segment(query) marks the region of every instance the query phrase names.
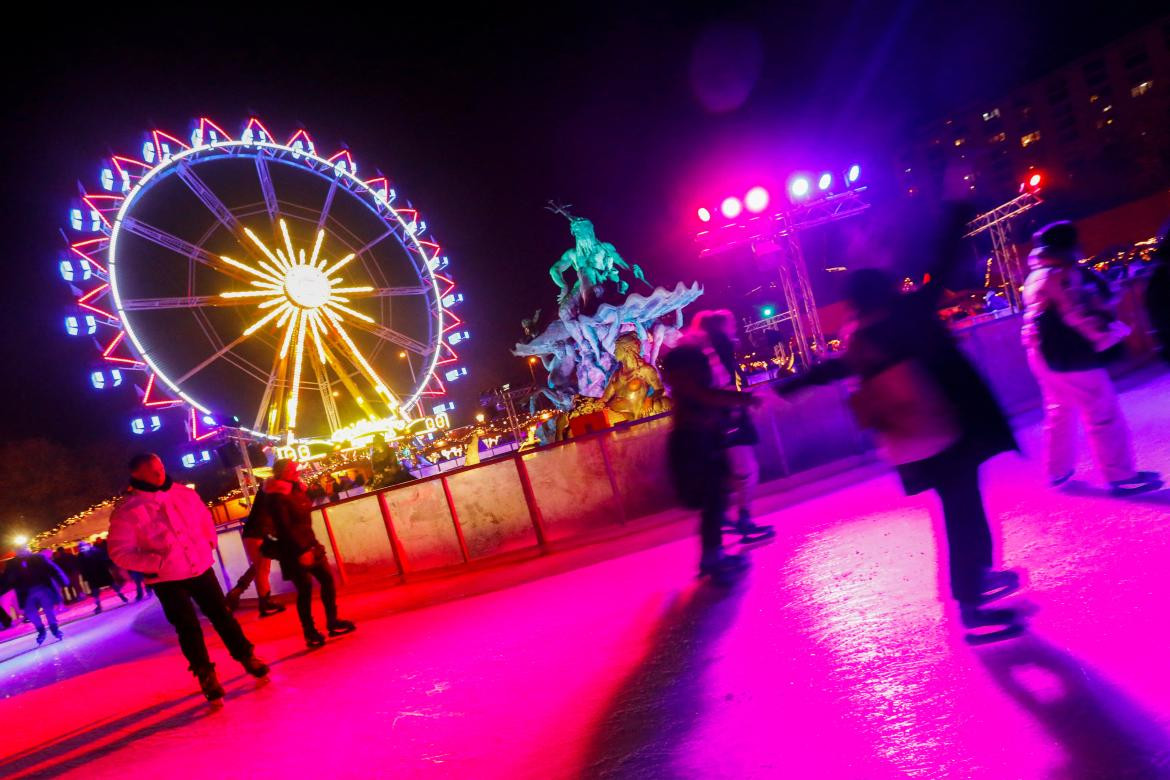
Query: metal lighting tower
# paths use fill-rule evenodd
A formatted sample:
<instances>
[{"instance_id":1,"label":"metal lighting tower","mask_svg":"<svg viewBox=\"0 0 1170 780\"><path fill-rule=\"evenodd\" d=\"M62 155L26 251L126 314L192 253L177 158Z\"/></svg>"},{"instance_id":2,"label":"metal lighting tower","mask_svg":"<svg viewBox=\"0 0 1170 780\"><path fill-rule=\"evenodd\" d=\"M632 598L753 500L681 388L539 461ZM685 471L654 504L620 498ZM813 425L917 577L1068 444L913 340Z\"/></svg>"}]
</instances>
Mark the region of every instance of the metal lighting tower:
<instances>
[{"instance_id":1,"label":"metal lighting tower","mask_svg":"<svg viewBox=\"0 0 1170 780\"><path fill-rule=\"evenodd\" d=\"M967 226L969 230L963 238L972 238L986 231L991 237L993 258L1004 282L1009 303L1013 311L1020 311L1024 308L1020 290L1027 275L1026 264L1022 261L1011 238L1011 225L1013 219L1043 202L1039 196L1037 189L1026 189L1020 195L974 218Z\"/></svg>"},{"instance_id":2,"label":"metal lighting tower","mask_svg":"<svg viewBox=\"0 0 1170 780\"><path fill-rule=\"evenodd\" d=\"M856 187L842 192L795 204L777 213L740 219L696 234L695 239L700 246L700 257L712 256L747 246L770 267L776 268L785 302L785 309L772 316L745 326L746 333L770 329L785 321L792 321L800 356L806 366L812 365L814 353L824 353L825 341L799 238L802 231L857 215L871 207L863 197L866 187Z\"/></svg>"}]
</instances>

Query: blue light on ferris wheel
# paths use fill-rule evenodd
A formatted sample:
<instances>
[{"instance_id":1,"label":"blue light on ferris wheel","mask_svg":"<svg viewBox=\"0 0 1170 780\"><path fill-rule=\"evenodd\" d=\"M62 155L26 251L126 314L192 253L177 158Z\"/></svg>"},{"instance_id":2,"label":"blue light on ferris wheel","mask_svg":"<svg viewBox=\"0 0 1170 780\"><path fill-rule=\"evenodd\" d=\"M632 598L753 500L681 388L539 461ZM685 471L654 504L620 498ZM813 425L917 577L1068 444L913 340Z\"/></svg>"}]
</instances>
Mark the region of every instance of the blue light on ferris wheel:
<instances>
[{"instance_id":1,"label":"blue light on ferris wheel","mask_svg":"<svg viewBox=\"0 0 1170 780\"><path fill-rule=\"evenodd\" d=\"M450 334L447 338L449 344L454 346L469 339L470 335L468 331L458 331Z\"/></svg>"},{"instance_id":2,"label":"blue light on ferris wheel","mask_svg":"<svg viewBox=\"0 0 1170 780\"><path fill-rule=\"evenodd\" d=\"M454 381L459 378L467 375L467 367L461 367L447 371L445 375L447 381Z\"/></svg>"},{"instance_id":3,"label":"blue light on ferris wheel","mask_svg":"<svg viewBox=\"0 0 1170 780\"><path fill-rule=\"evenodd\" d=\"M194 468L196 464L195 459L195 454L190 453L182 455L181 460L183 466L189 469Z\"/></svg>"},{"instance_id":4,"label":"blue light on ferris wheel","mask_svg":"<svg viewBox=\"0 0 1170 780\"><path fill-rule=\"evenodd\" d=\"M59 264L59 270L62 277L65 281L86 281L92 278L92 268L88 261L82 259L77 261L70 259L62 259Z\"/></svg>"},{"instance_id":5,"label":"blue light on ferris wheel","mask_svg":"<svg viewBox=\"0 0 1170 780\"><path fill-rule=\"evenodd\" d=\"M449 266L449 258L446 256L432 257L428 262L429 268L433 271L438 271L443 270Z\"/></svg>"},{"instance_id":6,"label":"blue light on ferris wheel","mask_svg":"<svg viewBox=\"0 0 1170 780\"><path fill-rule=\"evenodd\" d=\"M464 301L464 296L460 293L452 293L442 299L442 307L449 308Z\"/></svg>"},{"instance_id":7,"label":"blue light on ferris wheel","mask_svg":"<svg viewBox=\"0 0 1170 780\"><path fill-rule=\"evenodd\" d=\"M65 318L65 328L68 335L80 335L84 332L85 335L93 335L96 331L96 318L92 315L79 316L71 315Z\"/></svg>"},{"instance_id":8,"label":"blue light on ferris wheel","mask_svg":"<svg viewBox=\"0 0 1170 780\"><path fill-rule=\"evenodd\" d=\"M156 150L153 141L147 141L143 143L142 154L142 159L149 164L155 162Z\"/></svg>"},{"instance_id":9,"label":"blue light on ferris wheel","mask_svg":"<svg viewBox=\"0 0 1170 780\"><path fill-rule=\"evenodd\" d=\"M198 126L192 129L190 136L191 145L194 147L198 147L203 145L203 128Z\"/></svg>"},{"instance_id":10,"label":"blue light on ferris wheel","mask_svg":"<svg viewBox=\"0 0 1170 780\"><path fill-rule=\"evenodd\" d=\"M97 370L91 372L90 379L92 386L96 389L103 389L107 387L115 387L120 386L123 380L121 371L117 369L112 369L107 371Z\"/></svg>"},{"instance_id":11,"label":"blue light on ferris wheel","mask_svg":"<svg viewBox=\"0 0 1170 780\"><path fill-rule=\"evenodd\" d=\"M107 191L113 191L115 182L115 179L113 170L109 168L103 168L100 173L100 183L103 189Z\"/></svg>"},{"instance_id":12,"label":"blue light on ferris wheel","mask_svg":"<svg viewBox=\"0 0 1170 780\"><path fill-rule=\"evenodd\" d=\"M83 219L82 210L79 208L72 208L69 213L70 225L73 230L79 231L83 229Z\"/></svg>"},{"instance_id":13,"label":"blue light on ferris wheel","mask_svg":"<svg viewBox=\"0 0 1170 780\"><path fill-rule=\"evenodd\" d=\"M208 425L213 426L217 425L216 421L214 417L210 415L202 415L202 422Z\"/></svg>"}]
</instances>

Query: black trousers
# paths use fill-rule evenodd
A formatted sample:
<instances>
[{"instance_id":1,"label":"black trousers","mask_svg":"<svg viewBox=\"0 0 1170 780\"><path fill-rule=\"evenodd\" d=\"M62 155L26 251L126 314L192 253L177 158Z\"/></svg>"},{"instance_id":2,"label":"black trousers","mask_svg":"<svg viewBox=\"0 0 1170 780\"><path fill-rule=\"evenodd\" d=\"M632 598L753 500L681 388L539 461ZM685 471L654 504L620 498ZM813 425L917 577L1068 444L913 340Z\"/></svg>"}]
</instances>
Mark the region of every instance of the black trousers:
<instances>
[{"instance_id":1,"label":"black trousers","mask_svg":"<svg viewBox=\"0 0 1170 780\"><path fill-rule=\"evenodd\" d=\"M992 540L979 483L979 463L966 464L939 478L934 487L942 502L947 545L949 553L950 584L953 597L961 603L976 600L983 590L983 578L992 566Z\"/></svg>"},{"instance_id":2,"label":"black trousers","mask_svg":"<svg viewBox=\"0 0 1170 780\"><path fill-rule=\"evenodd\" d=\"M315 628L312 612L312 578L316 579L320 586L321 599L326 613L327 626L332 626L337 622L338 614L334 579L323 554L318 554L317 562L307 567L295 562L289 566L287 573L297 590L297 611L303 629L307 631Z\"/></svg>"},{"instance_id":3,"label":"black trousers","mask_svg":"<svg viewBox=\"0 0 1170 780\"><path fill-rule=\"evenodd\" d=\"M728 506L727 461L723 440L720 436L706 432L674 429L668 442L668 458L675 489L682 504L700 511L700 536L703 553L714 553L722 548L722 528Z\"/></svg>"},{"instance_id":4,"label":"black trousers","mask_svg":"<svg viewBox=\"0 0 1170 780\"><path fill-rule=\"evenodd\" d=\"M175 627L181 649L193 673L209 667L210 661L203 633L195 607L207 618L221 638L233 659L242 661L252 656L254 647L246 638L238 622L227 609L222 589L213 569L209 568L204 573L188 579L154 583L153 588L168 620Z\"/></svg>"}]
</instances>

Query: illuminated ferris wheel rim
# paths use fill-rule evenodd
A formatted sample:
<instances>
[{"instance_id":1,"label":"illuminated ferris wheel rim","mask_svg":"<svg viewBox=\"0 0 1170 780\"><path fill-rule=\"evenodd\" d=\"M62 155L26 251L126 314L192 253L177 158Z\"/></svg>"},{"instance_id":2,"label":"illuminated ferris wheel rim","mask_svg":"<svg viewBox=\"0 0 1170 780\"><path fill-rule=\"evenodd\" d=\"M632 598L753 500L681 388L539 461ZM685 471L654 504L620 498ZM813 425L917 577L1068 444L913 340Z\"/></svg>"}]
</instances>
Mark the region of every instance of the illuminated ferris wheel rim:
<instances>
[{"instance_id":1,"label":"illuminated ferris wheel rim","mask_svg":"<svg viewBox=\"0 0 1170 780\"><path fill-rule=\"evenodd\" d=\"M127 214L137 197L148 189L152 182L189 159L209 152L234 150L261 153L268 150L271 159L314 174L322 178L336 177L345 179L373 202L359 196L359 200L380 220L389 222L379 208L384 209L393 218L422 260L417 266L425 275L433 297L436 326L429 348L432 354L430 364L422 374L423 381L412 388L412 394L402 407L409 408L418 402L426 387L427 378L433 375L440 359L444 328L444 308L438 282L426 252L419 240L417 233L388 199L343 166L317 155L314 151L269 141L254 139L249 141L242 140L214 141L193 146L162 157L158 163L139 178L127 192L111 226L107 259L110 290L122 327L137 353L158 379L181 399L204 414L211 414L211 410L178 386L156 363L143 346L133 328L122 301L117 282L117 241ZM240 428L250 433L270 438L268 434L246 428ZM241 154L225 154L221 159L243 158ZM292 156L291 161L276 154ZM315 163L320 169L308 164Z\"/></svg>"}]
</instances>

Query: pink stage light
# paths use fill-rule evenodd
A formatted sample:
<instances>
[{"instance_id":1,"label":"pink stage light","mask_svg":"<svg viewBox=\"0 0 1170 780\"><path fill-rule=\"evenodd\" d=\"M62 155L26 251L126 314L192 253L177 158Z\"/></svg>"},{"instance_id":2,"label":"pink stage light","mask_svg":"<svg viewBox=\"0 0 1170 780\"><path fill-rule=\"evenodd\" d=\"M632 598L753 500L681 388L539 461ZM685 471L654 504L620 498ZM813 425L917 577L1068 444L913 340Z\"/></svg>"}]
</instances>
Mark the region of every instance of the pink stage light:
<instances>
[{"instance_id":1,"label":"pink stage light","mask_svg":"<svg viewBox=\"0 0 1170 780\"><path fill-rule=\"evenodd\" d=\"M722 201L720 210L724 217L728 219L734 219L740 215L743 209L743 204L737 197L728 197Z\"/></svg>"},{"instance_id":2,"label":"pink stage light","mask_svg":"<svg viewBox=\"0 0 1170 780\"><path fill-rule=\"evenodd\" d=\"M753 213L758 213L767 208L769 201L769 194L765 188L758 186L748 191L744 199L747 210Z\"/></svg>"},{"instance_id":3,"label":"pink stage light","mask_svg":"<svg viewBox=\"0 0 1170 780\"><path fill-rule=\"evenodd\" d=\"M697 211L697 215L700 220L705 223L710 221L712 217L711 212L705 207L700 207Z\"/></svg>"}]
</instances>

